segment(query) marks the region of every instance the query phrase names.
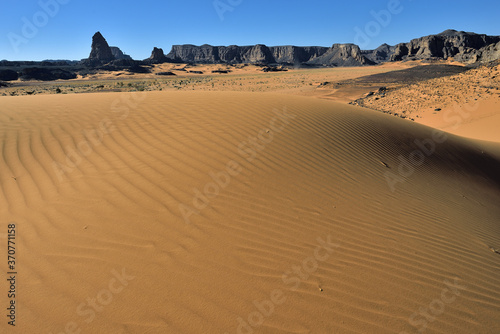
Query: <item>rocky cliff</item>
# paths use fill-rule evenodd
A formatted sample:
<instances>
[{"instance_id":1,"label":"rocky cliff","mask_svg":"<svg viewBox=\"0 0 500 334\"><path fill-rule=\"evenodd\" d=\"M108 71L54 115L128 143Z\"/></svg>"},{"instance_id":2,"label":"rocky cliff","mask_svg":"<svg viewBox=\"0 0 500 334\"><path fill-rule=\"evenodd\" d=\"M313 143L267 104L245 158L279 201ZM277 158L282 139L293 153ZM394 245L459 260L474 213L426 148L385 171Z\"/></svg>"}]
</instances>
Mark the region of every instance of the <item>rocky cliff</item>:
<instances>
[{"instance_id":1,"label":"rocky cliff","mask_svg":"<svg viewBox=\"0 0 500 334\"><path fill-rule=\"evenodd\" d=\"M133 60L130 56L125 54L117 47L110 47L105 39L99 31L93 35L91 50L89 58L82 60L79 64L94 68L99 68L108 70L135 69L140 63Z\"/></svg>"},{"instance_id":2,"label":"rocky cliff","mask_svg":"<svg viewBox=\"0 0 500 334\"><path fill-rule=\"evenodd\" d=\"M325 47L320 47L316 46L308 47L286 46L276 46L270 48L273 54L275 62L283 64L289 64L298 65L309 62L311 60L323 55L327 52L329 48Z\"/></svg>"},{"instance_id":3,"label":"rocky cliff","mask_svg":"<svg viewBox=\"0 0 500 334\"><path fill-rule=\"evenodd\" d=\"M362 50L355 44L334 44L331 48L312 46L314 47L280 46L268 47L264 45L246 46L216 46L204 45L200 46L188 45L175 45L167 56L167 59L184 62L205 63L253 63L328 66L357 66L370 65L390 61L436 59L448 59L453 57L457 61L466 63L485 62L499 59L500 36L491 36L452 30L447 30L439 34L426 36L393 46L383 44L375 50Z\"/></svg>"},{"instance_id":4,"label":"rocky cliff","mask_svg":"<svg viewBox=\"0 0 500 334\"><path fill-rule=\"evenodd\" d=\"M458 61L470 63L482 60L481 56L486 49L491 49L492 45L497 44L500 40L500 36L493 36L483 35L468 32L452 30L447 30L439 34L427 36L412 40L408 43L404 43L398 44L390 58L390 61L395 61L411 59L428 59L437 58L444 59L453 58ZM492 54L489 50L486 54L490 55Z\"/></svg>"},{"instance_id":5,"label":"rocky cliff","mask_svg":"<svg viewBox=\"0 0 500 334\"><path fill-rule=\"evenodd\" d=\"M375 63L380 63L389 61L391 57L394 53L396 48L395 46L391 46L387 44L383 44L374 50L362 50L362 54L371 61Z\"/></svg>"},{"instance_id":6,"label":"rocky cliff","mask_svg":"<svg viewBox=\"0 0 500 334\"><path fill-rule=\"evenodd\" d=\"M199 63L217 64L218 63L237 64L241 63L319 66L357 66L372 65L389 61L415 60L426 59L446 59L453 58L457 61L467 63L485 62L500 59L500 36L491 36L452 30L447 30L439 34L426 36L393 46L383 44L375 50L361 50L356 44L334 44L331 48L315 46L306 47L290 46L274 46L270 47L260 44L249 46L213 46L205 44L200 46L190 45L174 45L169 53L165 55L162 49L154 47L150 57L144 60L143 64L156 64L168 62ZM91 52L89 58L83 61L84 65L98 67L107 64L111 66L135 66L134 61L117 47L110 47L99 31L93 36Z\"/></svg>"},{"instance_id":7,"label":"rocky cliff","mask_svg":"<svg viewBox=\"0 0 500 334\"><path fill-rule=\"evenodd\" d=\"M254 46L218 46L204 45L200 46L188 45L174 45L170 53L166 56L169 60L185 62L202 63L251 63L274 64L285 64L298 65L302 64L313 65L340 66L357 66L373 64L373 62L366 58L361 52L358 46L351 44L334 44L331 48L323 47L313 47L279 46L269 47L259 44Z\"/></svg>"},{"instance_id":8,"label":"rocky cliff","mask_svg":"<svg viewBox=\"0 0 500 334\"><path fill-rule=\"evenodd\" d=\"M144 63L151 64L159 64L164 63L169 61L169 60L165 55L163 49L154 47L154 48L150 57L144 60Z\"/></svg>"},{"instance_id":9,"label":"rocky cliff","mask_svg":"<svg viewBox=\"0 0 500 334\"><path fill-rule=\"evenodd\" d=\"M111 61L115 59L111 49L106 40L99 31L93 35L92 41L91 52L87 61L92 64L103 64Z\"/></svg>"},{"instance_id":10,"label":"rocky cliff","mask_svg":"<svg viewBox=\"0 0 500 334\"><path fill-rule=\"evenodd\" d=\"M499 42L495 44L491 44L477 51L477 61L485 62L489 62L500 59L500 42Z\"/></svg>"},{"instance_id":11,"label":"rocky cliff","mask_svg":"<svg viewBox=\"0 0 500 334\"><path fill-rule=\"evenodd\" d=\"M199 63L274 63L275 61L271 50L267 46L259 44L254 46L237 46L233 45L229 46L213 46L205 44L201 46L187 45L174 45L171 51L166 57L171 60L175 61Z\"/></svg>"},{"instance_id":12,"label":"rocky cliff","mask_svg":"<svg viewBox=\"0 0 500 334\"><path fill-rule=\"evenodd\" d=\"M132 60L132 59L129 55L125 54L117 47L111 46L110 48L114 59L118 60L121 59Z\"/></svg>"},{"instance_id":13,"label":"rocky cliff","mask_svg":"<svg viewBox=\"0 0 500 334\"><path fill-rule=\"evenodd\" d=\"M374 65L375 63L363 55L358 45L352 44L334 44L331 48L327 50L324 54L311 60L306 63L312 65L335 66L353 66Z\"/></svg>"}]
</instances>

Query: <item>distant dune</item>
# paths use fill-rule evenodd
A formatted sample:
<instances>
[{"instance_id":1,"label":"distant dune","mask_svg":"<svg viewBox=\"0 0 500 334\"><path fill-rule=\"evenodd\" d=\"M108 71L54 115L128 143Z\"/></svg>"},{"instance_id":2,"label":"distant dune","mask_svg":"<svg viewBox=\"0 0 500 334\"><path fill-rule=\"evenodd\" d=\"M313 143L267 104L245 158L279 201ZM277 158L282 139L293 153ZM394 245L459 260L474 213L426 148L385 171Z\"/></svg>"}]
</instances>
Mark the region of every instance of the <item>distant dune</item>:
<instances>
[{"instance_id":1,"label":"distant dune","mask_svg":"<svg viewBox=\"0 0 500 334\"><path fill-rule=\"evenodd\" d=\"M464 333L500 333L500 309L500 146L438 132L432 128L375 111L319 99L265 93L199 92L142 92L2 97L0 108L0 212L3 221L18 223L20 261L19 333L190 333ZM7 291L7 281L1 280L0 291ZM1 322L0 332L7 332L6 320Z\"/></svg>"}]
</instances>

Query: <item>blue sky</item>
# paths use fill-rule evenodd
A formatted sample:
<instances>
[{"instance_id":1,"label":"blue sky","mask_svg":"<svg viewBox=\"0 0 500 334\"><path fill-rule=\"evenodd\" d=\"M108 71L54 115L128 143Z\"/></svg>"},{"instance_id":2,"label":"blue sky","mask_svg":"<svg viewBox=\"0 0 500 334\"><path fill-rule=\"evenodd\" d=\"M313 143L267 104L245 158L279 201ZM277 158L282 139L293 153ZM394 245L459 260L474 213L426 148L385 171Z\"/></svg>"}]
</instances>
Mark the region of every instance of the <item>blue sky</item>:
<instances>
[{"instance_id":1,"label":"blue sky","mask_svg":"<svg viewBox=\"0 0 500 334\"><path fill-rule=\"evenodd\" d=\"M365 49L372 49L383 43L394 44L408 41L413 38L438 33L449 28L493 35L500 35L500 25L498 19L500 4L499 0L452 1L404 0L358 1L312 0L306 1L286 0L181 0L177 1L159 0L134 1L130 0L39 0L1 0L3 9L0 13L0 59L20 60L67 59L77 60L88 57L90 52L91 36L100 30L111 46L117 46L135 59L148 58L153 47L162 47L167 54L173 44L249 45L258 43L269 45L310 45L329 46L334 43L358 43ZM380 14L378 21L374 13Z\"/></svg>"}]
</instances>

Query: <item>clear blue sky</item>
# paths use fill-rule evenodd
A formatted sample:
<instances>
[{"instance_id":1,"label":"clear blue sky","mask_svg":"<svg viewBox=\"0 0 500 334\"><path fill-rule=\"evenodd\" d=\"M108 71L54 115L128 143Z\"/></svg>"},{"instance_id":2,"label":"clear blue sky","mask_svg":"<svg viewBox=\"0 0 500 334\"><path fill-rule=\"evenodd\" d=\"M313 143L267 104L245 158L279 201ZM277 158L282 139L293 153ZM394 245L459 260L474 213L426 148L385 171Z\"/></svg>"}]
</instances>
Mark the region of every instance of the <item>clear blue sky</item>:
<instances>
[{"instance_id":1,"label":"clear blue sky","mask_svg":"<svg viewBox=\"0 0 500 334\"><path fill-rule=\"evenodd\" d=\"M67 59L78 60L89 56L92 35L100 30L111 46L117 46L135 59L148 58L154 46L163 48L167 54L173 44L251 45L259 43L269 45L309 45L330 46L334 43L358 43L365 49L372 49L383 43L394 44L408 41L413 38L441 32L448 28L500 36L500 26L498 16L500 12L500 0L455 1L403 0L388 0L377 1L359 0L355 1L315 0L304 1L288 0L216 0L220 7L219 13L214 6L214 0L145 0L139 1L119 0L1 0L2 8L0 15L0 59L20 60ZM371 12L386 10L391 3L393 7L390 19L384 16L378 24ZM371 33L366 37L359 37L359 30ZM52 4L44 9L42 3Z\"/></svg>"}]
</instances>

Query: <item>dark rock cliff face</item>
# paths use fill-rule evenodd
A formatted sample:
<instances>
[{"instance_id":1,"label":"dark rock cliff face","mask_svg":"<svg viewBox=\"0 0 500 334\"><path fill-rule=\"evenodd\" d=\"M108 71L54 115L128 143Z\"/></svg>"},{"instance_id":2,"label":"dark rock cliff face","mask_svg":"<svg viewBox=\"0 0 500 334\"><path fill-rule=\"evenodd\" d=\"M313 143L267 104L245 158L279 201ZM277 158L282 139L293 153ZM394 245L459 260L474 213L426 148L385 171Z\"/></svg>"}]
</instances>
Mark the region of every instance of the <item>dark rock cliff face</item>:
<instances>
[{"instance_id":1,"label":"dark rock cliff face","mask_svg":"<svg viewBox=\"0 0 500 334\"><path fill-rule=\"evenodd\" d=\"M309 65L346 66L359 66L372 64L373 62L363 56L358 46L351 44L335 44L331 48L321 47L311 47L279 46L269 47L259 44L254 46L216 46L204 45L200 46L188 45L174 45L171 51L166 57L171 60L196 63L251 63L274 64L291 64L296 65L305 64Z\"/></svg>"},{"instance_id":2,"label":"dark rock cliff face","mask_svg":"<svg viewBox=\"0 0 500 334\"><path fill-rule=\"evenodd\" d=\"M495 44L491 44L477 51L478 56L477 54L478 61L485 62L489 62L500 59L500 42L499 42Z\"/></svg>"},{"instance_id":3,"label":"dark rock cliff face","mask_svg":"<svg viewBox=\"0 0 500 334\"><path fill-rule=\"evenodd\" d=\"M114 46L110 47L112 54L114 58L114 59L118 60L122 59L131 60L133 59L128 55L124 54L118 47L112 47Z\"/></svg>"},{"instance_id":4,"label":"dark rock cliff face","mask_svg":"<svg viewBox=\"0 0 500 334\"><path fill-rule=\"evenodd\" d=\"M309 47L285 46L276 46L270 48L273 54L276 63L287 64L299 65L305 63L326 53L329 48L325 47L319 47L315 46Z\"/></svg>"},{"instance_id":5,"label":"dark rock cliff face","mask_svg":"<svg viewBox=\"0 0 500 334\"><path fill-rule=\"evenodd\" d=\"M275 63L276 61L271 51L268 47L264 45L259 44L246 49L245 47L242 57L242 62L245 63L265 63L263 64Z\"/></svg>"},{"instance_id":6,"label":"dark rock cliff face","mask_svg":"<svg viewBox=\"0 0 500 334\"><path fill-rule=\"evenodd\" d=\"M100 32L97 32L92 39L92 43L91 52L88 59L91 60L96 60L102 62L108 62L114 60L115 58L113 55L112 51L107 42Z\"/></svg>"},{"instance_id":7,"label":"dark rock cliff face","mask_svg":"<svg viewBox=\"0 0 500 334\"><path fill-rule=\"evenodd\" d=\"M151 64L159 64L164 63L169 61L169 60L165 55L163 49L154 47L154 48L150 57L149 58L144 60L144 63Z\"/></svg>"},{"instance_id":8,"label":"dark rock cliff face","mask_svg":"<svg viewBox=\"0 0 500 334\"><path fill-rule=\"evenodd\" d=\"M363 55L358 45L352 44L334 44L331 48L327 50L324 54L309 61L307 64L317 65L334 66L356 66L371 65L376 64Z\"/></svg>"},{"instance_id":9,"label":"dark rock cliff face","mask_svg":"<svg viewBox=\"0 0 500 334\"><path fill-rule=\"evenodd\" d=\"M395 46L391 46L387 44L383 44L374 50L362 50L362 54L367 58L373 62L376 63L380 63L389 61L391 57L394 53L396 48Z\"/></svg>"},{"instance_id":10,"label":"dark rock cliff face","mask_svg":"<svg viewBox=\"0 0 500 334\"><path fill-rule=\"evenodd\" d=\"M89 58L82 60L79 64L89 67L112 71L127 70L141 73L147 69L140 67L140 63L135 61L129 56L125 54L117 47L110 47L105 39L99 31L93 37L91 51Z\"/></svg>"},{"instance_id":11,"label":"dark rock cliff face","mask_svg":"<svg viewBox=\"0 0 500 334\"><path fill-rule=\"evenodd\" d=\"M17 72L13 70L7 69L3 70L0 70L0 81L12 81L17 80L19 76Z\"/></svg>"},{"instance_id":12,"label":"dark rock cliff face","mask_svg":"<svg viewBox=\"0 0 500 334\"><path fill-rule=\"evenodd\" d=\"M390 61L396 61L410 59L425 59L436 58L447 59L453 57L456 61L471 62L479 61L483 52L483 49L500 42L500 36L492 36L482 35L460 31L448 30L440 34L427 36L412 40L408 43L402 43L397 45L393 55L390 57Z\"/></svg>"},{"instance_id":13,"label":"dark rock cliff face","mask_svg":"<svg viewBox=\"0 0 500 334\"><path fill-rule=\"evenodd\" d=\"M172 60L177 61L199 63L274 63L274 58L270 49L266 45L244 46L237 46L233 45L229 46L212 46L206 44L201 46L187 45L174 45L171 51L166 57Z\"/></svg>"},{"instance_id":14,"label":"dark rock cliff face","mask_svg":"<svg viewBox=\"0 0 500 334\"><path fill-rule=\"evenodd\" d=\"M54 68L53 69L49 68L43 68L33 67L31 68L26 68L21 71L20 75L20 79L24 81L31 80L51 81L56 80L65 80L74 79L78 76L75 73L68 71L60 69Z\"/></svg>"},{"instance_id":15,"label":"dark rock cliff face","mask_svg":"<svg viewBox=\"0 0 500 334\"><path fill-rule=\"evenodd\" d=\"M174 45L169 53L165 55L162 49L155 47L150 57L141 62L135 62L130 56L126 55L117 47L110 47L99 31L93 36L91 53L88 59L83 60L81 64L95 68L107 65L110 69L117 67L158 64L168 62L197 63L218 64L216 63L238 64L242 63L272 65L276 64L300 66L357 66L372 65L389 61L396 61L430 59L447 59L452 57L457 61L465 63L487 62L500 58L500 36L490 36L452 30L447 30L442 33L423 37L393 46L383 44L375 50L361 50L356 44L334 44L331 48L315 46L306 47L290 46L274 46L270 47L260 44L249 46L213 46L205 44L200 46L190 45Z\"/></svg>"},{"instance_id":16,"label":"dark rock cliff face","mask_svg":"<svg viewBox=\"0 0 500 334\"><path fill-rule=\"evenodd\" d=\"M218 52L215 51L215 47L208 45L197 46L191 45L174 45L171 50L167 57L172 60L188 62L211 63L215 63L219 61Z\"/></svg>"}]
</instances>

